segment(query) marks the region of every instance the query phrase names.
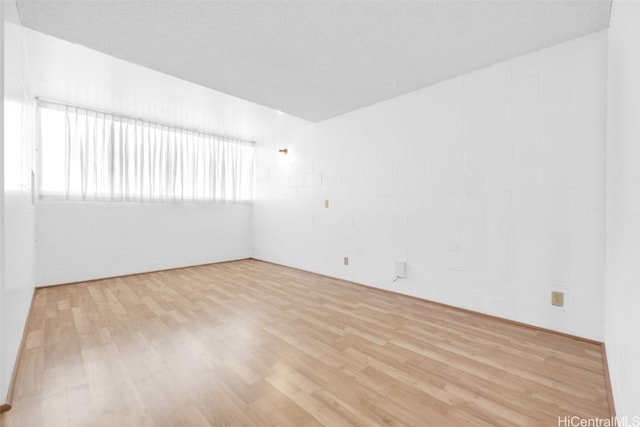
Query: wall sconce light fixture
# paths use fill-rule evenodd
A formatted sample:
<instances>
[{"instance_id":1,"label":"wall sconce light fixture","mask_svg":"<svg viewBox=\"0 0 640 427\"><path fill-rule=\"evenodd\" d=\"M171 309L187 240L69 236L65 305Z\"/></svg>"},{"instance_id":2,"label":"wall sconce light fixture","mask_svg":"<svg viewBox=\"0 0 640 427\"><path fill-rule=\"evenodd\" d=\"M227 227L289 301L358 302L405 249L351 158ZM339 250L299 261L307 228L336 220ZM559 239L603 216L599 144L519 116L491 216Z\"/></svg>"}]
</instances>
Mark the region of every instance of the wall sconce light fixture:
<instances>
[{"instance_id":1,"label":"wall sconce light fixture","mask_svg":"<svg viewBox=\"0 0 640 427\"><path fill-rule=\"evenodd\" d=\"M283 155L287 155L288 153L288 149L286 148L282 148L284 149L279 149L279 151L278 152Z\"/></svg>"}]
</instances>

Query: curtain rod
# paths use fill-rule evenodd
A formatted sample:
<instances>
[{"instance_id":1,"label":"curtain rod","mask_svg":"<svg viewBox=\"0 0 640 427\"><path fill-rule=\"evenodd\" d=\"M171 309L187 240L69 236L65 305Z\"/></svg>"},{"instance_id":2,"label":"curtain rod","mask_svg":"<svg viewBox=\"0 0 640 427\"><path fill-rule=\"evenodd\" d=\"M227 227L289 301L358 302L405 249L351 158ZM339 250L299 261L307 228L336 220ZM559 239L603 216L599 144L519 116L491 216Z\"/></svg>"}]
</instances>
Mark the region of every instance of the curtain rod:
<instances>
[{"instance_id":1,"label":"curtain rod","mask_svg":"<svg viewBox=\"0 0 640 427\"><path fill-rule=\"evenodd\" d=\"M45 103L54 104L59 106L83 109L89 111L102 114L109 115L120 118L129 119L143 122L149 124L163 126L182 131L192 132L209 135L223 139L232 140L243 143L251 144L255 145L255 141L247 140L231 136L195 129L190 129L166 123L153 121L136 117L132 117L117 113L76 105L69 104L58 101L38 97L34 97L37 104Z\"/></svg>"}]
</instances>

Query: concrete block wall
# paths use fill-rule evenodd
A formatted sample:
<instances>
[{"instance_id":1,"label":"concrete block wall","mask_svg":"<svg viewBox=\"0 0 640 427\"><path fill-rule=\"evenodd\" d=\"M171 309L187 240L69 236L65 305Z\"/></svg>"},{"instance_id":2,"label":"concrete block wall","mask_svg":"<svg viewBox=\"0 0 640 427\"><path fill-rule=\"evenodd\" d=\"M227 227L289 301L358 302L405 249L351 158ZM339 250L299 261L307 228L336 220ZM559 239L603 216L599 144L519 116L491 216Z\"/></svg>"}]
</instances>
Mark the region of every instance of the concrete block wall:
<instances>
[{"instance_id":1,"label":"concrete block wall","mask_svg":"<svg viewBox=\"0 0 640 427\"><path fill-rule=\"evenodd\" d=\"M36 204L35 227L36 285L41 286L73 282L224 261L251 257L252 237L252 205L165 204L66 202L41 201Z\"/></svg>"},{"instance_id":2,"label":"concrete block wall","mask_svg":"<svg viewBox=\"0 0 640 427\"><path fill-rule=\"evenodd\" d=\"M3 152L1 172L3 176L1 189L3 201L0 218L2 225L0 235L2 242L0 254L3 259L0 266L0 404L5 402L15 363L18 353L34 289L34 207L32 201L32 172L34 165L35 142L34 129L35 118L32 106L32 94L28 79L29 62L24 49L22 28L10 22L3 22L4 28L2 32L5 40L0 39L4 49L3 108L3 130L4 146L0 145ZM6 14L16 6L4 1L0 6L0 10Z\"/></svg>"},{"instance_id":3,"label":"concrete block wall","mask_svg":"<svg viewBox=\"0 0 640 427\"><path fill-rule=\"evenodd\" d=\"M637 47L640 36L640 2L613 1L611 23L609 31L608 108L607 195L607 271L605 337L613 393L618 415L628 417L627 422L640 424L640 337L638 330L640 323L640 134L640 52Z\"/></svg>"},{"instance_id":4,"label":"concrete block wall","mask_svg":"<svg viewBox=\"0 0 640 427\"><path fill-rule=\"evenodd\" d=\"M489 67L436 85L287 133L257 144L257 188L254 209L254 257L597 340L603 340L605 220L606 63L607 32L600 32ZM407 278L393 282L394 260L407 261ZM565 292L565 307L559 308L550 305L552 289ZM279 148L288 148L289 155L278 154ZM345 255L351 260L348 266L342 265Z\"/></svg>"}]
</instances>

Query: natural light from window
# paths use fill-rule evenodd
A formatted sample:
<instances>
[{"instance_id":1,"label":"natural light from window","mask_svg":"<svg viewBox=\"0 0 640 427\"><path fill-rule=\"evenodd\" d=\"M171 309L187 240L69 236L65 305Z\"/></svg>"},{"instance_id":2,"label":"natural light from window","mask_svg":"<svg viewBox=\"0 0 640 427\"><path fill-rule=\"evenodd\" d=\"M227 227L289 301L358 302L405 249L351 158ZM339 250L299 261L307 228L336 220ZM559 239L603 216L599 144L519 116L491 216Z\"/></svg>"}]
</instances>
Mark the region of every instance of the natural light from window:
<instances>
[{"instance_id":1,"label":"natural light from window","mask_svg":"<svg viewBox=\"0 0 640 427\"><path fill-rule=\"evenodd\" d=\"M180 202L247 203L253 200L253 177L255 149L253 143L101 112L39 100L38 108L40 164L39 195L44 199L142 202Z\"/></svg>"}]
</instances>

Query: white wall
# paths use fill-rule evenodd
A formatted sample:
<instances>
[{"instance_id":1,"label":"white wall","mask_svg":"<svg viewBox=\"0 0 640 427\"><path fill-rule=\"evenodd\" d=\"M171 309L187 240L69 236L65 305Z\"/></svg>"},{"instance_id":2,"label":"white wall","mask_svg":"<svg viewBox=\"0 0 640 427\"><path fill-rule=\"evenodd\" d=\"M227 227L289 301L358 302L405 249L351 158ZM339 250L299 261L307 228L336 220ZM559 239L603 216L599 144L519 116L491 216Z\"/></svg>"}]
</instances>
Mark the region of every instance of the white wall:
<instances>
[{"instance_id":1,"label":"white wall","mask_svg":"<svg viewBox=\"0 0 640 427\"><path fill-rule=\"evenodd\" d=\"M640 323L640 52L637 47L640 36L640 3L615 0L613 4L609 33L608 106L607 201L607 266L605 340L616 408L618 415L640 416L640 337L638 330Z\"/></svg>"},{"instance_id":2,"label":"white wall","mask_svg":"<svg viewBox=\"0 0 640 427\"><path fill-rule=\"evenodd\" d=\"M231 260L251 257L252 239L252 205L202 205L66 202L41 201L37 203L36 220L36 286L65 283Z\"/></svg>"},{"instance_id":3,"label":"white wall","mask_svg":"<svg viewBox=\"0 0 640 427\"><path fill-rule=\"evenodd\" d=\"M606 32L600 32L478 71L326 121L283 134L259 144L257 198L254 211L255 257L568 333L599 340L603 340L604 257L605 247L605 174ZM392 283L395 259L407 260L407 278ZM565 308L556 308L549 304L552 289L565 292ZM288 147L289 156L277 155L277 148ZM350 266L343 266L343 256L350 257ZM331 207L323 208L323 200L328 199Z\"/></svg>"},{"instance_id":4,"label":"white wall","mask_svg":"<svg viewBox=\"0 0 640 427\"><path fill-rule=\"evenodd\" d=\"M213 205L125 204L38 201L36 208L36 285L41 286L250 257L252 253L252 207L248 205ZM35 96L170 124L247 139L252 139L307 122L271 109L190 83L24 28L31 65L30 76Z\"/></svg>"},{"instance_id":5,"label":"white wall","mask_svg":"<svg viewBox=\"0 0 640 427\"><path fill-rule=\"evenodd\" d=\"M34 130L33 97L30 92L28 80L28 58L25 52L24 34L19 26L8 22L5 24L4 39L5 58L4 65L4 207L4 231L2 235L4 246L4 271L1 293L1 324L2 350L0 396L4 399L7 393L29 309L34 287L34 208L32 202L32 183L31 174L33 166L34 140Z\"/></svg>"},{"instance_id":6,"label":"white wall","mask_svg":"<svg viewBox=\"0 0 640 427\"><path fill-rule=\"evenodd\" d=\"M0 132L0 190L0 222L0 405L4 403L7 395L8 381L5 377L3 366L5 363L4 353L5 349L4 340L4 324L1 313L4 313L4 283L5 267L4 258L5 254L4 235L4 132ZM5 21L4 4L0 8L0 83L0 97L4 100L4 58L5 54L4 43L5 39L4 34ZM4 101L0 106L0 128L4 130Z\"/></svg>"}]
</instances>

